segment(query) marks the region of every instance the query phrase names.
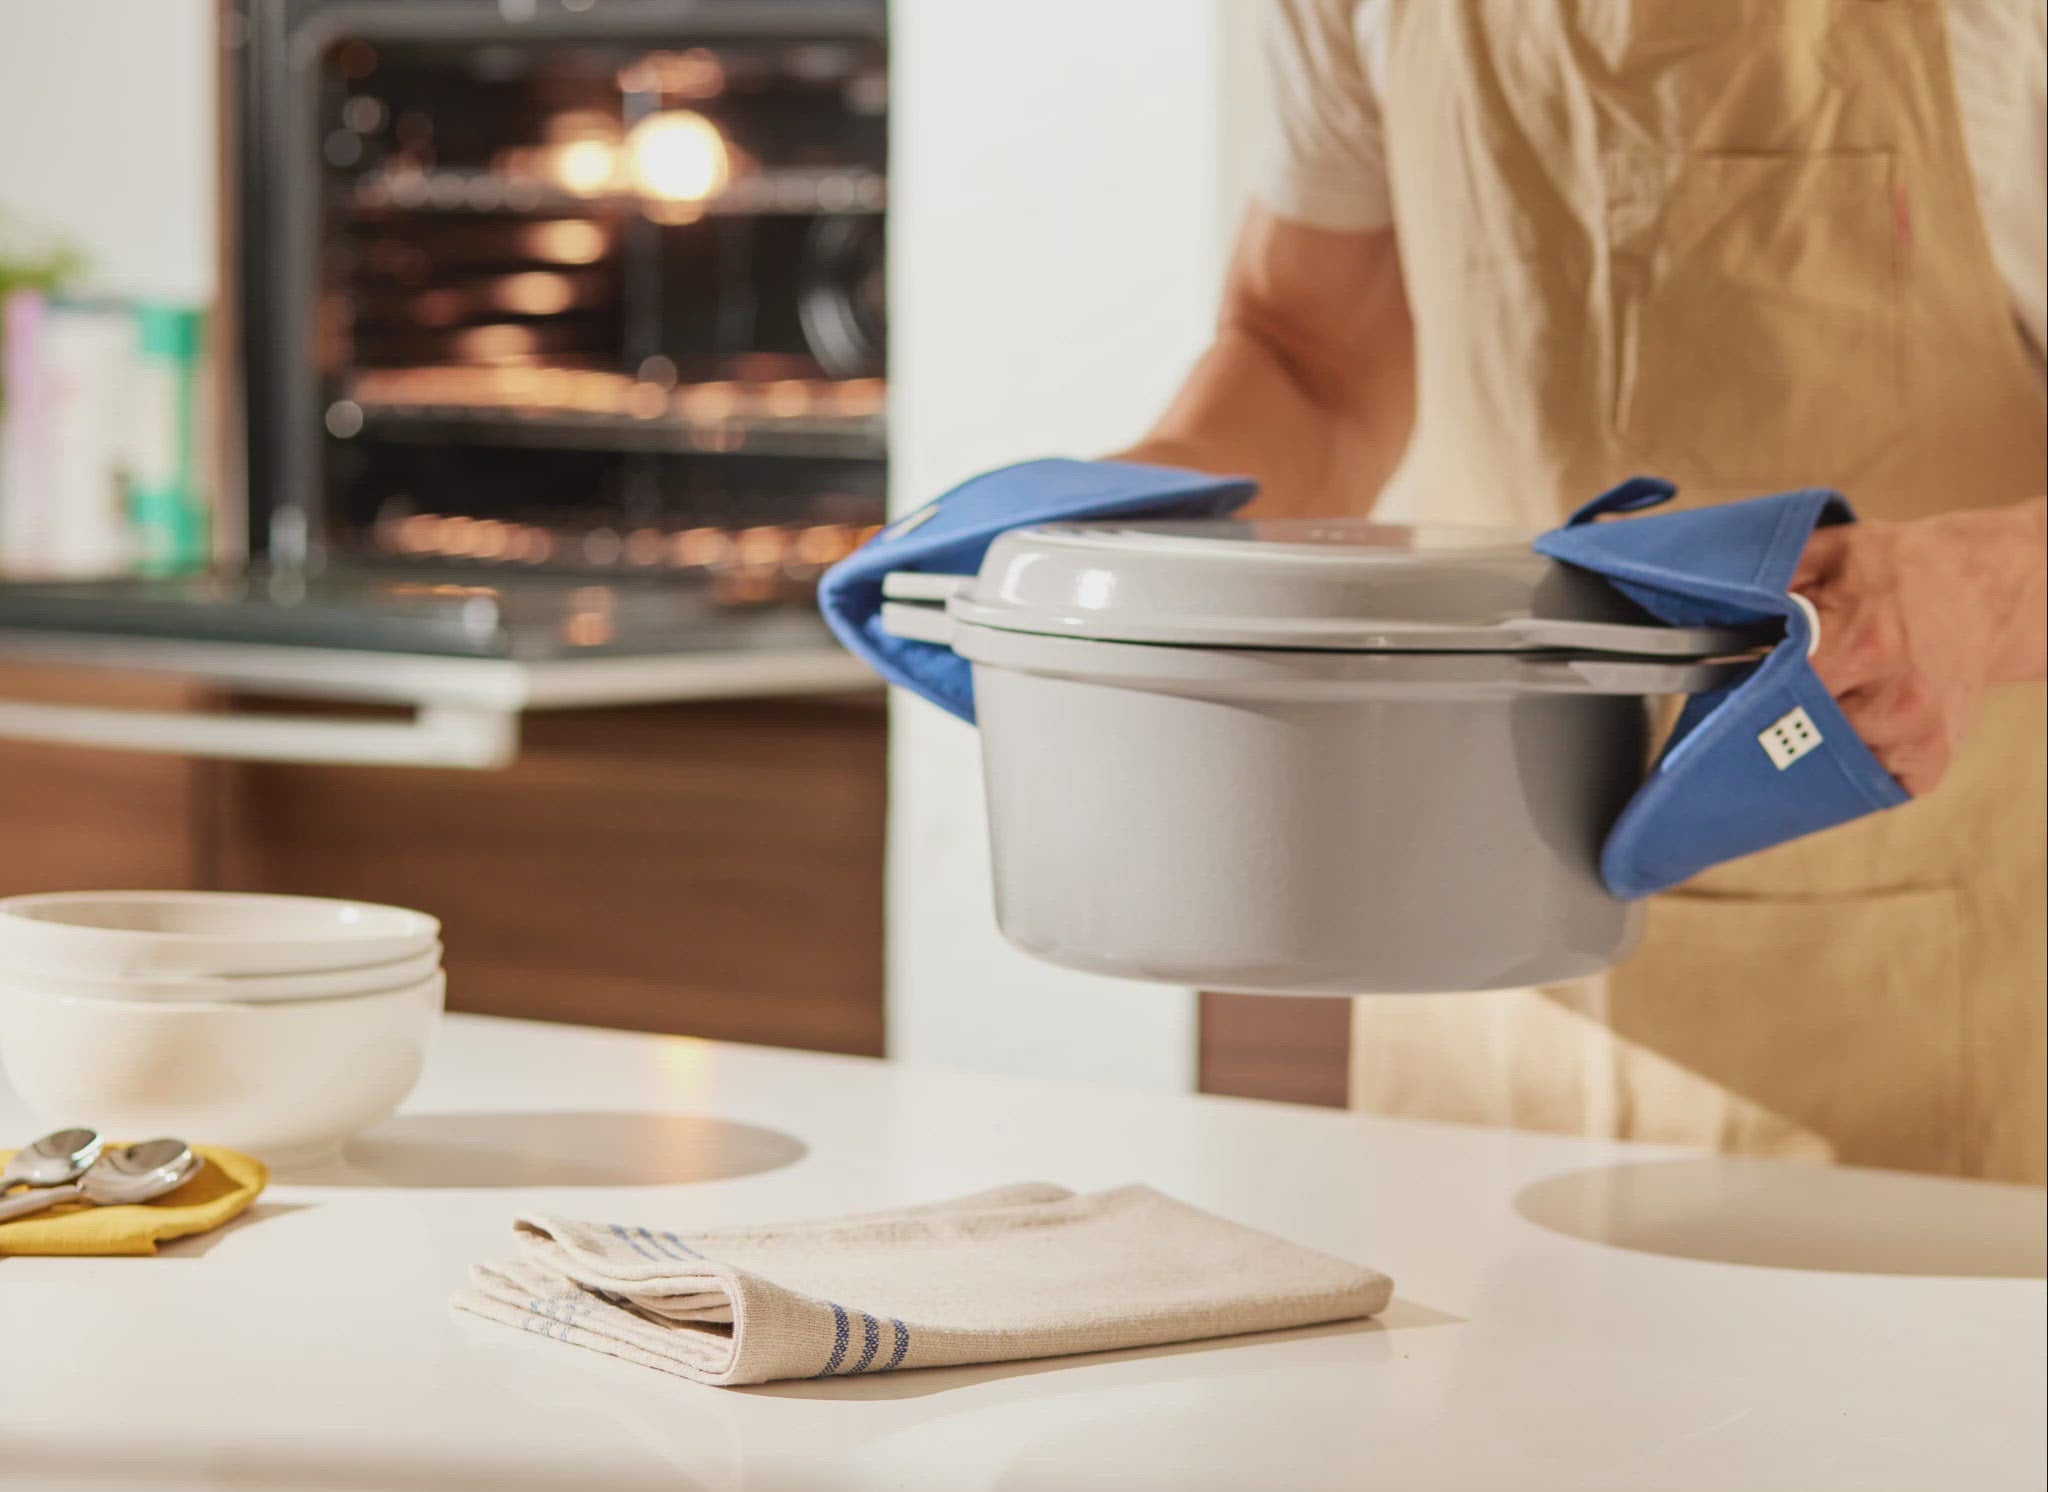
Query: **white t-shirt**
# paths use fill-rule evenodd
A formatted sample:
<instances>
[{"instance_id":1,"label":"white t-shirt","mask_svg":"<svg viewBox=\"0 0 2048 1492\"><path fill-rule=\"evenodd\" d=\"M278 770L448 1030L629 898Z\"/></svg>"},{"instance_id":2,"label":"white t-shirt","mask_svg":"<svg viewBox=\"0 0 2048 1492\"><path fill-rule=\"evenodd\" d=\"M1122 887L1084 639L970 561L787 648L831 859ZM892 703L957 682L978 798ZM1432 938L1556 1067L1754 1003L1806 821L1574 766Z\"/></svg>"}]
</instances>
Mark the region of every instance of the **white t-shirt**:
<instances>
[{"instance_id":1,"label":"white t-shirt","mask_svg":"<svg viewBox=\"0 0 2048 1492\"><path fill-rule=\"evenodd\" d=\"M1281 217L1332 230L1369 231L1393 222L1380 104L1385 72L1386 0L1268 0L1267 49L1277 113L1276 150L1258 196ZM2016 319L2038 365L2048 339L2043 300L2048 297L2048 28L2048 0L1948 0L1947 18L1962 128L1996 267L2011 296Z\"/></svg>"}]
</instances>

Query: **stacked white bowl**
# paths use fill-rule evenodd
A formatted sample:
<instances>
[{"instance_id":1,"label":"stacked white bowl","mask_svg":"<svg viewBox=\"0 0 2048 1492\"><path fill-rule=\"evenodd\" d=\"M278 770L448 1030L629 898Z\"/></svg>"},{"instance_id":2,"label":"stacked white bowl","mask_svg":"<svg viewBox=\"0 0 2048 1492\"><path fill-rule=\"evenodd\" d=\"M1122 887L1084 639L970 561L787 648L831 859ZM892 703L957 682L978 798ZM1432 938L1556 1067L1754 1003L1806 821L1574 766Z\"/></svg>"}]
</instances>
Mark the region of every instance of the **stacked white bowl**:
<instances>
[{"instance_id":1,"label":"stacked white bowl","mask_svg":"<svg viewBox=\"0 0 2048 1492\"><path fill-rule=\"evenodd\" d=\"M14 1091L40 1119L52 1125L89 1124L123 1140L165 1134L246 1151L273 1164L301 1165L334 1155L350 1136L390 1115L415 1085L445 996L438 922L424 913L375 904L299 896L171 891L49 893L0 899L0 1065Z\"/></svg>"}]
</instances>

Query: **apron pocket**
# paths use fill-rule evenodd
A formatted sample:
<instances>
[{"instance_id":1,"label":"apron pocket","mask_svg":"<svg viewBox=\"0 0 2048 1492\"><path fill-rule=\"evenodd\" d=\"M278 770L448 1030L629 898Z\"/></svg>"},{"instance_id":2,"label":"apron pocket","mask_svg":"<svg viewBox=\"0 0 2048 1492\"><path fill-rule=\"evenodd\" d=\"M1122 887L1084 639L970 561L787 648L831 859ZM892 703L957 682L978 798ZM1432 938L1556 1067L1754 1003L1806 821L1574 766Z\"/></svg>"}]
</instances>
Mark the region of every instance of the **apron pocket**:
<instances>
[{"instance_id":1,"label":"apron pocket","mask_svg":"<svg viewBox=\"0 0 2048 1492\"><path fill-rule=\"evenodd\" d=\"M1611 284L1611 411L1614 434L1644 466L1684 482L1743 487L1846 486L1898 434L1898 217L1889 152L1665 154L1623 150L1603 163Z\"/></svg>"},{"instance_id":2,"label":"apron pocket","mask_svg":"<svg viewBox=\"0 0 2048 1492\"><path fill-rule=\"evenodd\" d=\"M1936 888L1851 896L1759 897L1672 893L1652 899L1640 952L1611 977L1608 1019L1615 1032L1798 1128L1825 1139L1841 1162L1949 1173L1961 1162L1965 1007L1962 988L1962 897L1954 889ZM1706 1143L1740 1142L1737 1136L1700 1135ZM1656 1107L1654 1094L1637 1094L1638 1107Z\"/></svg>"}]
</instances>

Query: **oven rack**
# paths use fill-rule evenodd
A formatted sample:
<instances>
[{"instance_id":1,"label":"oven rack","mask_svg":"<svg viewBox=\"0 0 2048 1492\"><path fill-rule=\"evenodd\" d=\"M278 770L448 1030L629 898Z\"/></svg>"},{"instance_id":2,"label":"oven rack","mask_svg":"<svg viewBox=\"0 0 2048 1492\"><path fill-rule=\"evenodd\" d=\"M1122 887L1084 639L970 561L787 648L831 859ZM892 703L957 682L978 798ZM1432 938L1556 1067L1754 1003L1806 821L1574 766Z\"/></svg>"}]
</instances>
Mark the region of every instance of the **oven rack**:
<instances>
[{"instance_id":1,"label":"oven rack","mask_svg":"<svg viewBox=\"0 0 2048 1492\"><path fill-rule=\"evenodd\" d=\"M886 177L878 171L838 168L761 168L734 177L715 195L696 202L675 202L612 189L582 194L542 177L481 170L373 170L359 175L340 189L340 205L366 211L390 210L489 213L586 213L596 210L641 212L658 222L685 223L706 215L875 215L886 207Z\"/></svg>"},{"instance_id":2,"label":"oven rack","mask_svg":"<svg viewBox=\"0 0 2048 1492\"><path fill-rule=\"evenodd\" d=\"M421 406L340 401L330 408L330 425L364 436L391 441L480 444L664 454L736 454L869 461L886 459L886 434L882 417L738 416L699 420L667 415L649 419L626 415L459 405Z\"/></svg>"}]
</instances>

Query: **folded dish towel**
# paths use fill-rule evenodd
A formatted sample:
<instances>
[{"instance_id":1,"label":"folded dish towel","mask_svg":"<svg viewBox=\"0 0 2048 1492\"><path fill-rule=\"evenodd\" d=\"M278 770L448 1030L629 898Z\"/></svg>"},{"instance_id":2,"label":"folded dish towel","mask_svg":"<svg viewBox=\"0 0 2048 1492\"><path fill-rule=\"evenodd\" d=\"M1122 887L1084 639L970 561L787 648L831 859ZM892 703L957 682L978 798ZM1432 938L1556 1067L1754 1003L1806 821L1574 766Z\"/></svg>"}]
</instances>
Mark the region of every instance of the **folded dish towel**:
<instances>
[{"instance_id":1,"label":"folded dish towel","mask_svg":"<svg viewBox=\"0 0 2048 1492\"><path fill-rule=\"evenodd\" d=\"M1049 1184L1023 1184L934 1204L823 1221L699 1232L526 1216L517 1220L518 1257L479 1267L453 1304L475 1314L709 1384L736 1385L1097 1352L1374 1316L1389 1303L1392 1282L1377 1272L1211 1215L1138 1185L1081 1196Z\"/></svg>"},{"instance_id":2,"label":"folded dish towel","mask_svg":"<svg viewBox=\"0 0 2048 1492\"><path fill-rule=\"evenodd\" d=\"M195 1144L192 1148L205 1162L183 1185L152 1202L132 1205L76 1206L44 1212L0 1224L0 1255L152 1255L160 1242L207 1232L237 1217L251 1205L267 1184L268 1172L262 1162L240 1152ZM14 1152L0 1151L0 1165Z\"/></svg>"}]
</instances>

